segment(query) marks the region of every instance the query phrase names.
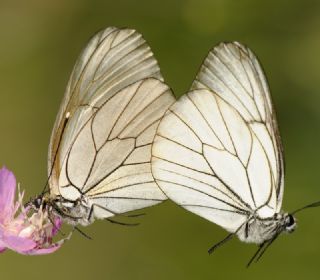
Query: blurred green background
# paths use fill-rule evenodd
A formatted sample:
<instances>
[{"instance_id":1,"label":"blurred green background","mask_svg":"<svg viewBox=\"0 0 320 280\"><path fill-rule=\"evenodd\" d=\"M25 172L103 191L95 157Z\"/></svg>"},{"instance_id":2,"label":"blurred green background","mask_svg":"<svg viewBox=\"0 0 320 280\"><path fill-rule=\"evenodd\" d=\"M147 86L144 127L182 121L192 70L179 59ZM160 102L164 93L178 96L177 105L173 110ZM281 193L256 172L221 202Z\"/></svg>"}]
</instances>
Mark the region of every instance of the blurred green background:
<instances>
[{"instance_id":1,"label":"blurred green background","mask_svg":"<svg viewBox=\"0 0 320 280\"><path fill-rule=\"evenodd\" d=\"M38 0L18 1L0 0L0 11L0 162L14 171L28 197L40 192L46 179L46 158L50 133L70 72L80 51L95 32L110 25L135 28L144 35L160 64L164 77L177 96L187 91L203 59L211 47L221 41L237 40L250 46L260 58L268 77L278 115L285 151L287 172L284 209L292 210L320 198L319 169L320 147L320 1L193 0L130 1L126 0L108 1L62 0L48 1ZM245 265L256 249L255 245L247 245L234 239L210 257L206 251L211 245L225 236L226 232L217 226L181 209L169 201L144 211L148 214L140 219L142 223L139 227L124 227L99 221L84 230L94 239L90 241L77 234L56 253L48 256L36 257L21 256L11 252L0 255L0 279L199 279L282 279L287 277L293 279L310 278L320 274L320 209L308 210L299 214L298 219L299 228L291 236L281 236L268 251L261 262L246 270Z\"/></svg>"}]
</instances>

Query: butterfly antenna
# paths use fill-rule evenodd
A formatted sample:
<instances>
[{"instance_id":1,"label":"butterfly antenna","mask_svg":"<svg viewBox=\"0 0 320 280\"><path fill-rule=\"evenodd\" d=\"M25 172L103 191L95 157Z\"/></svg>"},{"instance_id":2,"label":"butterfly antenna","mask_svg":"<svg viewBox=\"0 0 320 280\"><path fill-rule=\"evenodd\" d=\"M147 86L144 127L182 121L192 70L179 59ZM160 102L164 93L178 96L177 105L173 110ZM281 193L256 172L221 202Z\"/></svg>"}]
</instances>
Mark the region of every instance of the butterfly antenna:
<instances>
[{"instance_id":1,"label":"butterfly antenna","mask_svg":"<svg viewBox=\"0 0 320 280\"><path fill-rule=\"evenodd\" d=\"M320 205L320 201L318 201L307 205L292 212L291 215L297 214L296 213L309 208L319 207Z\"/></svg>"},{"instance_id":2,"label":"butterfly antenna","mask_svg":"<svg viewBox=\"0 0 320 280\"><path fill-rule=\"evenodd\" d=\"M52 165L50 169L50 172L44 187L41 194L43 195L46 191L46 189L49 183L49 181L52 175L54 167L60 147L63 134L64 131L69 120L70 116L70 112L67 112L65 116L65 117L62 129L58 143L58 144L54 157Z\"/></svg>"},{"instance_id":3,"label":"butterfly antenna","mask_svg":"<svg viewBox=\"0 0 320 280\"><path fill-rule=\"evenodd\" d=\"M246 267L249 267L252 263L253 261L258 262L264 254L268 248L277 238L281 232L280 230L270 241L262 243L263 244L259 246L259 248L252 258L250 260ZM318 207L320 206L320 201L318 201L307 205L292 212L291 215L293 215L305 209L311 208Z\"/></svg>"}]
</instances>

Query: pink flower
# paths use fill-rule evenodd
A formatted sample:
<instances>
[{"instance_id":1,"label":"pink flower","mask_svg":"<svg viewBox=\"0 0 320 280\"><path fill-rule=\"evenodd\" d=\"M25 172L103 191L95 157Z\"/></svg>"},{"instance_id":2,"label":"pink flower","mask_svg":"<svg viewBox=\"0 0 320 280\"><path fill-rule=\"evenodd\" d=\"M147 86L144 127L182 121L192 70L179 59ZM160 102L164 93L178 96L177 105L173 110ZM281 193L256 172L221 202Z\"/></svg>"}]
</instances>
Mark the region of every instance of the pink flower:
<instances>
[{"instance_id":1,"label":"pink flower","mask_svg":"<svg viewBox=\"0 0 320 280\"><path fill-rule=\"evenodd\" d=\"M49 219L47 210L41 208L36 211L30 207L25 208L22 201L23 197L23 193L18 192L18 199L15 203L16 184L16 180L12 172L5 168L0 169L0 252L4 251L8 248L22 254L32 255L47 254L54 252L62 245L62 242L53 243L53 238L57 233L61 226L61 219L57 217L53 218L53 222Z\"/></svg>"}]
</instances>

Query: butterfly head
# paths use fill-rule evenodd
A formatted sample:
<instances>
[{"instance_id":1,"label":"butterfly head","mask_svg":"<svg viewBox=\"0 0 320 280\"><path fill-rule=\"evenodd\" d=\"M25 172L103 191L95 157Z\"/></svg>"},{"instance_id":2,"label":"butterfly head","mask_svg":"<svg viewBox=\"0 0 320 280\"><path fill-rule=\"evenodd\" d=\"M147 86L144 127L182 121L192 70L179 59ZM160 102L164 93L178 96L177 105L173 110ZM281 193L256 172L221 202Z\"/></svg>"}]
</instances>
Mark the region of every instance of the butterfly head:
<instances>
[{"instance_id":1,"label":"butterfly head","mask_svg":"<svg viewBox=\"0 0 320 280\"><path fill-rule=\"evenodd\" d=\"M48 193L43 193L45 194L41 194L34 198L28 203L33 209L38 210L41 208L44 209L50 206L50 199Z\"/></svg>"},{"instance_id":2,"label":"butterfly head","mask_svg":"<svg viewBox=\"0 0 320 280\"><path fill-rule=\"evenodd\" d=\"M257 262L261 258L268 248L278 237L282 232L288 233L292 233L295 229L297 225L296 220L292 214L288 213L276 213L273 218L268 221L264 221L259 223L260 234L259 238L256 238L255 240L259 247L258 249L251 259L247 265L247 267L251 265L252 262Z\"/></svg>"}]
</instances>

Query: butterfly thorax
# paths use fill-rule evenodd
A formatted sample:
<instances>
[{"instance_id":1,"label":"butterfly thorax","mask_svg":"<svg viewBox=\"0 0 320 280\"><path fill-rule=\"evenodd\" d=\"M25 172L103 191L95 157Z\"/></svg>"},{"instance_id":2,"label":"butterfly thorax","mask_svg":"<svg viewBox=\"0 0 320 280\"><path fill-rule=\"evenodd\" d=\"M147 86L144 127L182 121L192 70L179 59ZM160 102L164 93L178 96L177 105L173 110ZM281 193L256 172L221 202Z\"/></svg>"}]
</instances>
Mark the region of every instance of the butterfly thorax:
<instances>
[{"instance_id":1,"label":"butterfly thorax","mask_svg":"<svg viewBox=\"0 0 320 280\"><path fill-rule=\"evenodd\" d=\"M85 197L78 199L74 201L63 198L62 197L47 193L44 193L35 198L31 202L31 206L36 210L41 209L48 212L51 218L55 216L59 216L63 221L71 225L75 226L79 224L86 226L93 222L94 218L91 212L92 206L91 208L89 204Z\"/></svg>"},{"instance_id":2,"label":"butterfly thorax","mask_svg":"<svg viewBox=\"0 0 320 280\"><path fill-rule=\"evenodd\" d=\"M82 197L74 201L65 199L59 196L60 197L51 198L52 203L53 207L53 211L57 214L66 222L71 225L76 225L80 224L84 226L86 226L92 223L94 219L91 219L90 210L91 208L88 202L85 197Z\"/></svg>"},{"instance_id":3,"label":"butterfly thorax","mask_svg":"<svg viewBox=\"0 0 320 280\"><path fill-rule=\"evenodd\" d=\"M262 244L267 241L271 240L277 237L282 232L290 233L294 231L296 227L296 223L295 218L291 215L287 213L276 213L274 216L266 219L262 219L258 217L253 217L249 218L247 222L240 228L237 234L240 240L249 243Z\"/></svg>"}]
</instances>

